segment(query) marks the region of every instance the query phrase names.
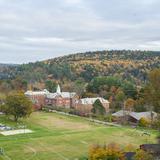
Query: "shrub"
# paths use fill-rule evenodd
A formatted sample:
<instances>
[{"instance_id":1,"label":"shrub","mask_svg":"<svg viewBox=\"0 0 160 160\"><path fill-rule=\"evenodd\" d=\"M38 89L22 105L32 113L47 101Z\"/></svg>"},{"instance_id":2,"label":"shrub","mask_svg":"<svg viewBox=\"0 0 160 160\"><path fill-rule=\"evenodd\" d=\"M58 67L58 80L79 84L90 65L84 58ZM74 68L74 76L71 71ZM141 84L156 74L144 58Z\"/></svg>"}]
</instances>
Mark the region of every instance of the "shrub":
<instances>
[{"instance_id":1,"label":"shrub","mask_svg":"<svg viewBox=\"0 0 160 160\"><path fill-rule=\"evenodd\" d=\"M140 149L138 150L137 151L134 157L134 160L154 160L153 156L147 152L144 151Z\"/></svg>"},{"instance_id":2,"label":"shrub","mask_svg":"<svg viewBox=\"0 0 160 160\"><path fill-rule=\"evenodd\" d=\"M112 122L113 119L111 114L107 114L109 115L104 116L103 120L107 122Z\"/></svg>"},{"instance_id":3,"label":"shrub","mask_svg":"<svg viewBox=\"0 0 160 160\"><path fill-rule=\"evenodd\" d=\"M158 116L157 119L154 120L152 124L152 127L156 129L160 130L160 116Z\"/></svg>"},{"instance_id":4,"label":"shrub","mask_svg":"<svg viewBox=\"0 0 160 160\"><path fill-rule=\"evenodd\" d=\"M116 144L108 144L110 145L105 146L107 145L102 146L98 145L92 146L89 151L89 160L122 160L126 159L124 157L124 155L122 151L118 145Z\"/></svg>"},{"instance_id":5,"label":"shrub","mask_svg":"<svg viewBox=\"0 0 160 160\"><path fill-rule=\"evenodd\" d=\"M134 146L131 144L129 144L125 146L124 151L127 152L133 152L134 150Z\"/></svg>"},{"instance_id":6,"label":"shrub","mask_svg":"<svg viewBox=\"0 0 160 160\"><path fill-rule=\"evenodd\" d=\"M139 126L142 127L146 127L150 125L150 121L147 119L142 117L139 121Z\"/></svg>"}]
</instances>

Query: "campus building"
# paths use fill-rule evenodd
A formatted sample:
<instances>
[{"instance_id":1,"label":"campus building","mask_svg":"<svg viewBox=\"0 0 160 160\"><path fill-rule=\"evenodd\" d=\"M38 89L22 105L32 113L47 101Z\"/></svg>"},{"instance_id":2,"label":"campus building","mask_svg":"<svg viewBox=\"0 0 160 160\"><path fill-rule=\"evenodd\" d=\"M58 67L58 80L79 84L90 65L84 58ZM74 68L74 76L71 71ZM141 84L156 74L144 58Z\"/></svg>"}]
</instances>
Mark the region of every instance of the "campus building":
<instances>
[{"instance_id":1,"label":"campus building","mask_svg":"<svg viewBox=\"0 0 160 160\"><path fill-rule=\"evenodd\" d=\"M133 123L137 123L139 122L141 118L145 118L145 119L150 121L154 120L157 116L157 113L152 111L151 113L151 111L141 112L132 112L124 110L121 110L112 114L114 120L118 122L124 121L126 118L129 122Z\"/></svg>"},{"instance_id":2,"label":"campus building","mask_svg":"<svg viewBox=\"0 0 160 160\"><path fill-rule=\"evenodd\" d=\"M99 97L95 97L97 98L85 98L78 100L75 106L75 108L80 114L84 115L88 115L90 114L93 107L93 105L97 99L100 100L101 103L105 109L106 113L109 112L109 101L104 99L105 98Z\"/></svg>"},{"instance_id":3,"label":"campus building","mask_svg":"<svg viewBox=\"0 0 160 160\"><path fill-rule=\"evenodd\" d=\"M45 104L48 106L58 108L56 107L69 108L74 108L76 102L78 97L77 98L77 94L74 92L61 92L60 86L58 84L57 91L54 93L48 93L45 98Z\"/></svg>"},{"instance_id":4,"label":"campus building","mask_svg":"<svg viewBox=\"0 0 160 160\"><path fill-rule=\"evenodd\" d=\"M70 108L74 108L75 104L75 103L77 100L77 96L75 92L61 92L60 86L58 84L57 89L55 93L51 93L45 89L42 91L29 91L25 92L25 95L33 102L35 110L36 109L40 109L45 106L56 107Z\"/></svg>"},{"instance_id":5,"label":"campus building","mask_svg":"<svg viewBox=\"0 0 160 160\"><path fill-rule=\"evenodd\" d=\"M74 92L62 92L60 86L58 85L55 93L51 93L45 89L46 90L40 91L27 91L25 94L27 97L31 99L34 105L35 109L40 109L45 106L50 108L51 109L65 108L67 109L71 108L76 110L77 112L78 113L82 115L88 115L90 114L93 107L94 102L98 99L99 99L106 111L107 112L109 112L109 101L101 97L91 98L87 98L79 99L76 93Z\"/></svg>"},{"instance_id":6,"label":"campus building","mask_svg":"<svg viewBox=\"0 0 160 160\"><path fill-rule=\"evenodd\" d=\"M43 91L29 91L25 92L25 95L31 100L34 105L34 109L37 110L42 108L43 105L44 107L45 103L45 98L48 93L49 95L49 90L48 92L45 88Z\"/></svg>"}]
</instances>

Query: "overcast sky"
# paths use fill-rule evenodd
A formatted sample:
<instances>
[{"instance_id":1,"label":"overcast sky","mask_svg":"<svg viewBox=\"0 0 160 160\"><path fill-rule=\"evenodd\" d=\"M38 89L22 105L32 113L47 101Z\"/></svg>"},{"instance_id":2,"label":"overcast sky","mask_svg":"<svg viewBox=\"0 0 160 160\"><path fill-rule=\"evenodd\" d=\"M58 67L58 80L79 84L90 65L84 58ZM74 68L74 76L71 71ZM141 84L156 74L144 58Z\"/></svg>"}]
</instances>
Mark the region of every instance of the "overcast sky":
<instances>
[{"instance_id":1,"label":"overcast sky","mask_svg":"<svg viewBox=\"0 0 160 160\"><path fill-rule=\"evenodd\" d=\"M153 50L160 50L160 0L0 0L0 63L24 63L32 61L32 62L36 61L79 52L109 49L130 49Z\"/></svg>"}]
</instances>

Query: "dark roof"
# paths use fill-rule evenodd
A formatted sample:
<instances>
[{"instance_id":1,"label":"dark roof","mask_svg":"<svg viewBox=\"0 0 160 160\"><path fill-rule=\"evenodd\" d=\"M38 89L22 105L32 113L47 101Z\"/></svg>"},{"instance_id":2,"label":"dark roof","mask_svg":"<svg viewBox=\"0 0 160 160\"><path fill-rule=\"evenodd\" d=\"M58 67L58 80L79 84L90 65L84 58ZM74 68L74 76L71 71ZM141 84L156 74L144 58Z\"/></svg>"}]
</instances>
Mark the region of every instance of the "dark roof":
<instances>
[{"instance_id":1,"label":"dark roof","mask_svg":"<svg viewBox=\"0 0 160 160\"><path fill-rule=\"evenodd\" d=\"M140 145L140 149L144 149L143 150L153 154L157 154L160 155L160 144L142 144L144 145Z\"/></svg>"},{"instance_id":2,"label":"dark roof","mask_svg":"<svg viewBox=\"0 0 160 160\"><path fill-rule=\"evenodd\" d=\"M126 159L127 160L132 160L135 154L135 152L125 152L124 155Z\"/></svg>"}]
</instances>

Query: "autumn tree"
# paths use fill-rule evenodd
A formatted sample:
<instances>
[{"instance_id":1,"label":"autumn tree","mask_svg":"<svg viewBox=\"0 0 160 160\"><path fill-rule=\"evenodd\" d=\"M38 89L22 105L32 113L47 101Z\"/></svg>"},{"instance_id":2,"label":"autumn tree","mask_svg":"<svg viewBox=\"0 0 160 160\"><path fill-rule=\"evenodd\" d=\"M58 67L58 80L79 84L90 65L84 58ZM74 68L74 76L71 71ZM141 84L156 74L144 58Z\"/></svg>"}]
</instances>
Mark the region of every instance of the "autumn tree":
<instances>
[{"instance_id":1,"label":"autumn tree","mask_svg":"<svg viewBox=\"0 0 160 160\"><path fill-rule=\"evenodd\" d=\"M158 112L160 112L160 69L155 69L151 71L148 76L149 76L149 82L145 88L144 96L145 100L150 107L150 110L152 110L152 107L153 105L153 109Z\"/></svg>"},{"instance_id":2,"label":"autumn tree","mask_svg":"<svg viewBox=\"0 0 160 160\"><path fill-rule=\"evenodd\" d=\"M132 98L129 98L125 101L124 106L125 110L132 111L134 107L135 103L135 102Z\"/></svg>"},{"instance_id":3,"label":"autumn tree","mask_svg":"<svg viewBox=\"0 0 160 160\"><path fill-rule=\"evenodd\" d=\"M154 160L153 156L147 152L144 151L140 149L138 150L137 151L134 157L134 160Z\"/></svg>"},{"instance_id":4,"label":"autumn tree","mask_svg":"<svg viewBox=\"0 0 160 160\"><path fill-rule=\"evenodd\" d=\"M125 152L133 152L134 150L134 146L131 144L127 144L124 149Z\"/></svg>"},{"instance_id":5,"label":"autumn tree","mask_svg":"<svg viewBox=\"0 0 160 160\"><path fill-rule=\"evenodd\" d=\"M124 154L123 153L120 147L118 146L120 145L114 144L113 143L111 144L102 146L98 145L95 145L90 148L89 153L89 160L125 160Z\"/></svg>"},{"instance_id":6,"label":"autumn tree","mask_svg":"<svg viewBox=\"0 0 160 160\"><path fill-rule=\"evenodd\" d=\"M26 83L28 82L21 77L19 76L17 77L16 78L16 79L12 81L12 85L15 90L23 90L23 91L27 90L28 83Z\"/></svg>"},{"instance_id":7,"label":"autumn tree","mask_svg":"<svg viewBox=\"0 0 160 160\"><path fill-rule=\"evenodd\" d=\"M135 106L134 107L136 112L145 112L147 109L145 105L145 101L143 97L139 97L135 102Z\"/></svg>"},{"instance_id":8,"label":"autumn tree","mask_svg":"<svg viewBox=\"0 0 160 160\"><path fill-rule=\"evenodd\" d=\"M123 91L122 90L118 90L117 95L116 93L115 99L117 103L116 103L118 107L118 108L122 108L125 97L125 95Z\"/></svg>"},{"instance_id":9,"label":"autumn tree","mask_svg":"<svg viewBox=\"0 0 160 160\"><path fill-rule=\"evenodd\" d=\"M9 115L12 115L14 117L14 121L18 121L19 118L23 118L29 116L32 112L32 102L21 92L17 92L19 93L14 93L10 95L9 95L6 97L6 101L4 111L6 113Z\"/></svg>"},{"instance_id":10,"label":"autumn tree","mask_svg":"<svg viewBox=\"0 0 160 160\"><path fill-rule=\"evenodd\" d=\"M152 124L154 128L158 129L160 133L160 116L159 114L155 120L154 118L153 124ZM159 138L159 143L160 141L160 136Z\"/></svg>"}]
</instances>

